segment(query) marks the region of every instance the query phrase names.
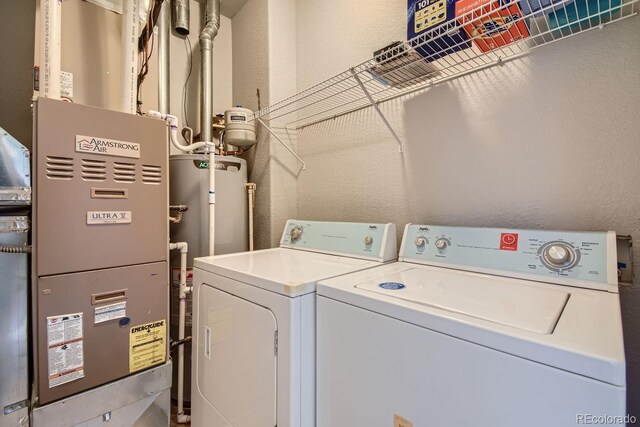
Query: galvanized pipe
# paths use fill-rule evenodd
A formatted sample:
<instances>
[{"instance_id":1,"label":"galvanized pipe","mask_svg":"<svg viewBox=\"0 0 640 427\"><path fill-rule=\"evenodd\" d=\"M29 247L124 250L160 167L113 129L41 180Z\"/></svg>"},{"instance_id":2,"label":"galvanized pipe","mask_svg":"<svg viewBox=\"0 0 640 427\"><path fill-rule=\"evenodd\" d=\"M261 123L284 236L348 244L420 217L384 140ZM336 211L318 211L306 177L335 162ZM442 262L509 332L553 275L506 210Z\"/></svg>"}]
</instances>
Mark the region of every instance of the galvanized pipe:
<instances>
[{"instance_id":1,"label":"galvanized pipe","mask_svg":"<svg viewBox=\"0 0 640 427\"><path fill-rule=\"evenodd\" d=\"M173 0L173 6L174 28L177 33L181 35L188 35L190 31L190 7L189 0Z\"/></svg>"},{"instance_id":2,"label":"galvanized pipe","mask_svg":"<svg viewBox=\"0 0 640 427\"><path fill-rule=\"evenodd\" d=\"M162 4L158 24L158 105L160 113L170 114L170 52L169 48L170 44L170 21L171 15L169 5L167 1Z\"/></svg>"},{"instance_id":3,"label":"galvanized pipe","mask_svg":"<svg viewBox=\"0 0 640 427\"><path fill-rule=\"evenodd\" d=\"M201 126L201 140L207 142L212 142L212 122L213 100L213 42L218 32L220 25L220 0L207 0L206 5L205 25L199 37L201 56L201 118L200 122Z\"/></svg>"}]
</instances>

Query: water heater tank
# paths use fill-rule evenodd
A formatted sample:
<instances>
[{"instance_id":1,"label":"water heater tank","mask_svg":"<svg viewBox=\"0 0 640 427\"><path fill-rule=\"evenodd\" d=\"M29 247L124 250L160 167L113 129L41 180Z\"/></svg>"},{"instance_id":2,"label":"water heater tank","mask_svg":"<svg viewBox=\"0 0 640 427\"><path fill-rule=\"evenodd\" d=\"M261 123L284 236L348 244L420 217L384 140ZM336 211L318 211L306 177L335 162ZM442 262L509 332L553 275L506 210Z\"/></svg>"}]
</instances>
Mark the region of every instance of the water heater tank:
<instances>
[{"instance_id":1,"label":"water heater tank","mask_svg":"<svg viewBox=\"0 0 640 427\"><path fill-rule=\"evenodd\" d=\"M191 286L193 258L207 256L209 248L208 223L209 160L207 154L181 154L171 156L169 161L170 177L170 205L187 205L188 211L184 213L181 223L170 225L171 242L187 242L189 247L188 260L188 274L187 283ZM248 251L248 207L246 186L247 180L247 165L244 159L233 157L216 156L216 182L215 255ZM174 340L178 339L179 303L179 279L180 255L178 251L171 251L171 335ZM186 343L185 350L184 398L186 402L190 402L191 376L191 343ZM186 336L191 336L192 295L188 294L187 303ZM177 363L174 363L173 384L177 384ZM173 398L177 398L177 388L172 388Z\"/></svg>"}]
</instances>

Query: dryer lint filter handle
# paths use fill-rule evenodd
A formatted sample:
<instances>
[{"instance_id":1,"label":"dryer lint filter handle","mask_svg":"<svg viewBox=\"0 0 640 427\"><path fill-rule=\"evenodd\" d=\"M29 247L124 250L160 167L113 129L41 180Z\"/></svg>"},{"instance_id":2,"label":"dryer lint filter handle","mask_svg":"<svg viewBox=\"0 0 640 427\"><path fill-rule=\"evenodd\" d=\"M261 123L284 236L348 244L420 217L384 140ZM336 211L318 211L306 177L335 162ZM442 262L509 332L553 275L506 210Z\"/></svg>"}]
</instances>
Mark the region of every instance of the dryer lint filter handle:
<instances>
[{"instance_id":1,"label":"dryer lint filter handle","mask_svg":"<svg viewBox=\"0 0 640 427\"><path fill-rule=\"evenodd\" d=\"M294 220L289 220L286 225L280 243L280 247L285 248L310 251L343 256L374 260L385 262L397 260L396 228L394 224L330 222Z\"/></svg>"},{"instance_id":2,"label":"dryer lint filter handle","mask_svg":"<svg viewBox=\"0 0 640 427\"><path fill-rule=\"evenodd\" d=\"M616 259L616 237L614 232L580 232L460 227L408 224L405 229L399 259L408 262L446 267L565 285L617 292L618 287Z\"/></svg>"}]
</instances>

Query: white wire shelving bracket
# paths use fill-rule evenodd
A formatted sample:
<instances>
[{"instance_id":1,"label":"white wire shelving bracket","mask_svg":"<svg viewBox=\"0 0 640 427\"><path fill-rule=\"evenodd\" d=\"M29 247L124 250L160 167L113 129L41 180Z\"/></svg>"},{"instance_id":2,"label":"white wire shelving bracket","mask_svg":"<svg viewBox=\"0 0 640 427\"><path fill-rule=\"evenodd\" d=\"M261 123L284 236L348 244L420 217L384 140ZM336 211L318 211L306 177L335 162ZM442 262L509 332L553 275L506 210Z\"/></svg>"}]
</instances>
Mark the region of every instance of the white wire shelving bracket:
<instances>
[{"instance_id":1,"label":"white wire shelving bracket","mask_svg":"<svg viewBox=\"0 0 640 427\"><path fill-rule=\"evenodd\" d=\"M400 43L362 63L296 94L253 113L248 120L258 120L275 136L263 120L276 120L287 128L297 130L364 109L373 107L402 149L402 142L380 109L380 104L423 90L437 84L476 72L528 54L533 50L618 21L637 15L640 0L522 0L518 1L496 0L475 8L408 41ZM512 13L515 5L520 13ZM276 137L290 151L289 147Z\"/></svg>"}]
</instances>

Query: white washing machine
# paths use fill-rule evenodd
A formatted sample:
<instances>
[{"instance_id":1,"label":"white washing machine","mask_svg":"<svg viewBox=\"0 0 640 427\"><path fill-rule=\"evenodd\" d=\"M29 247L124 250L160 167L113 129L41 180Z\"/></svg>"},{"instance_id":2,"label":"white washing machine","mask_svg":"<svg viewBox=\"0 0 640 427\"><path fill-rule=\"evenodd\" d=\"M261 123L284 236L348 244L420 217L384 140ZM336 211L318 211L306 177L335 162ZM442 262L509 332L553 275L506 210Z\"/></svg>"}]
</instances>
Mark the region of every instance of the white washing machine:
<instances>
[{"instance_id":1,"label":"white washing machine","mask_svg":"<svg viewBox=\"0 0 640 427\"><path fill-rule=\"evenodd\" d=\"M320 282L317 288L317 426L418 427L434 426L441 427L562 427L586 424L625 425L625 361L617 278L615 234L492 229L407 225L400 253L400 262Z\"/></svg>"},{"instance_id":2,"label":"white washing machine","mask_svg":"<svg viewBox=\"0 0 640 427\"><path fill-rule=\"evenodd\" d=\"M396 230L394 224L370 224L315 222L289 220L286 225L279 248L195 259L193 317L192 426L197 427L295 427L311 427L315 425L315 342L316 284L319 280L379 266L397 258Z\"/></svg>"}]
</instances>

